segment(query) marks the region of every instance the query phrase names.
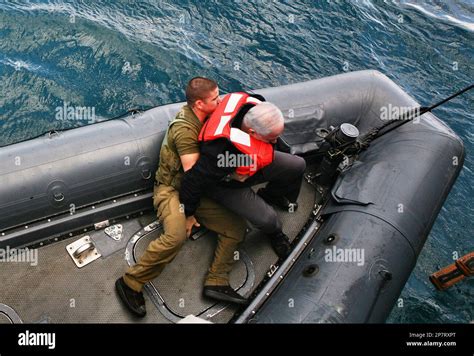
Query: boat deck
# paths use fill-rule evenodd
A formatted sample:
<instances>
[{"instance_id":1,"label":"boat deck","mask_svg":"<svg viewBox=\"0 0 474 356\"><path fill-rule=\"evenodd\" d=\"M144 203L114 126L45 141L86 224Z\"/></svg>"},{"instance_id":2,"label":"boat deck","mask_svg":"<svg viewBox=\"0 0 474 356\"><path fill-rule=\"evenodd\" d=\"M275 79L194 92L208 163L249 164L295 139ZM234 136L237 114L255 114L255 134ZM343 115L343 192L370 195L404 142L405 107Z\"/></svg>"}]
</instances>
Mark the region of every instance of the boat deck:
<instances>
[{"instance_id":1,"label":"boat deck","mask_svg":"<svg viewBox=\"0 0 474 356\"><path fill-rule=\"evenodd\" d=\"M5 262L0 270L2 285L0 292L0 323L20 322L35 323L174 323L191 314L216 323L225 323L230 321L238 310L237 306L213 301L202 296L203 282L213 256L216 240L214 232L208 232L197 240L188 240L174 261L168 265L160 276L146 286L145 291L147 314L145 318L140 319L133 316L124 308L115 292L114 282L127 269L126 250L135 259L141 255L150 241L159 236L161 227L145 233L144 228L157 219L152 210L114 222L123 226L123 236L118 242L105 234L104 230L91 231L43 246L38 249L38 262L36 266L23 262ZM239 259L231 275L231 285L245 296L250 296L264 279L271 266L277 262L277 257L271 248L268 238L252 227L239 251ZM315 189L309 184L303 181L298 210L295 214L276 210L283 223L283 230L291 239L295 238L307 221L314 207ZM66 250L66 246L88 234L102 256L91 263L81 268L76 267ZM138 240L132 243L131 239L138 231L142 231Z\"/></svg>"}]
</instances>

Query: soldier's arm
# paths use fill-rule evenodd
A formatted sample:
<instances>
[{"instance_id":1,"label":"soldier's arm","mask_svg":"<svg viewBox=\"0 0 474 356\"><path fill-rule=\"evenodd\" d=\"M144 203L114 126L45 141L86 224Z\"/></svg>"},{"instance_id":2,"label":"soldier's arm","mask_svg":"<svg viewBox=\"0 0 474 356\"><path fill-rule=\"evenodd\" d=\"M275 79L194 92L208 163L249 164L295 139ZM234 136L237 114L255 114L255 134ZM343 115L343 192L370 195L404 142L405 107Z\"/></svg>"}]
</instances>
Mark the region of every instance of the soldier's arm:
<instances>
[{"instance_id":1,"label":"soldier's arm","mask_svg":"<svg viewBox=\"0 0 474 356\"><path fill-rule=\"evenodd\" d=\"M178 152L183 169L184 172L188 171L196 163L199 158L200 154L199 149L199 144L197 139L190 129L177 123L172 127L171 136Z\"/></svg>"}]
</instances>

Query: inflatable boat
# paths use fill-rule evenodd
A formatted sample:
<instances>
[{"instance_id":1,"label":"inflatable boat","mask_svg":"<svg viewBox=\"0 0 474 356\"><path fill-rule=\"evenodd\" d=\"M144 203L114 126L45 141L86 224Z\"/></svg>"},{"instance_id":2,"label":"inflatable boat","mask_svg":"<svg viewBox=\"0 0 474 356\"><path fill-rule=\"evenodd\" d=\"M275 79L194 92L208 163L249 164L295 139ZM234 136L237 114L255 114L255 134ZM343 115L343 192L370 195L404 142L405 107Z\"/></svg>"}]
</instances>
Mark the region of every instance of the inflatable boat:
<instances>
[{"instance_id":1,"label":"inflatable boat","mask_svg":"<svg viewBox=\"0 0 474 356\"><path fill-rule=\"evenodd\" d=\"M60 132L52 131L36 138L0 148L0 259L0 321L8 323L105 323L109 322L172 323L194 320L217 323L371 323L385 321L408 279L431 228L463 164L464 156L463 143L451 129L429 112L379 137L362 150L357 140L388 121L394 108L417 108L418 103L387 77L376 71L360 71L294 84L255 91L281 108L285 116L285 130L277 148L306 158L307 167L296 212L277 211L293 244L292 254L284 261L279 261L266 238L252 226L238 252L238 261L231 275L231 286L251 300L249 306L242 307L206 299L202 295L202 285L217 241L212 231L202 230L186 243L177 257L158 278L144 286L148 313L144 319L136 319L122 306L114 289L114 281L138 258L151 240L159 236L161 228L152 207L152 190L160 146L168 125L184 103L177 103L132 113L120 118ZM351 139L340 147L357 147L354 151L324 149L329 137ZM334 168L326 178L328 164ZM334 166L332 159L335 155L340 158Z\"/></svg>"}]
</instances>

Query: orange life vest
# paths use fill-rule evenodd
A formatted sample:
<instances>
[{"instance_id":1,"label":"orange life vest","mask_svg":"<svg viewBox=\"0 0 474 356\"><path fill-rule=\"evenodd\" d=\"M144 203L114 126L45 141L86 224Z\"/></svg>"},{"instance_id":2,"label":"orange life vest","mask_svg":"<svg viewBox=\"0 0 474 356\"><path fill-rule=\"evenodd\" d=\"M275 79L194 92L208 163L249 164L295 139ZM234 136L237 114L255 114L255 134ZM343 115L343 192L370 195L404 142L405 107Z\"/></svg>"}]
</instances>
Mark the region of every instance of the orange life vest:
<instances>
[{"instance_id":1,"label":"orange life vest","mask_svg":"<svg viewBox=\"0 0 474 356\"><path fill-rule=\"evenodd\" d=\"M245 175L252 176L259 170L272 163L274 155L274 150L273 145L259 140L245 132L237 128L231 127L231 123L243 105L248 104L258 105L261 101L244 93L239 92L227 94L213 113L204 124L199 136L200 141L205 142L221 138L225 138L231 142L243 155L247 159L235 159L236 167L236 172L241 175Z\"/></svg>"}]
</instances>

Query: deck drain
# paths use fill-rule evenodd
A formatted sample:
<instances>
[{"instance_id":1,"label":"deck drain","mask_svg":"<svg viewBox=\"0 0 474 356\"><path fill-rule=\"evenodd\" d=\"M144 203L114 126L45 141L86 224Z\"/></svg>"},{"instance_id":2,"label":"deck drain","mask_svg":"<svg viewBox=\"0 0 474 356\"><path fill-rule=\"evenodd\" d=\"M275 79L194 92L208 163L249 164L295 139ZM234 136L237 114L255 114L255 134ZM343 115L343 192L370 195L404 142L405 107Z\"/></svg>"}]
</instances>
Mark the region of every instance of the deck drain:
<instances>
[{"instance_id":1,"label":"deck drain","mask_svg":"<svg viewBox=\"0 0 474 356\"><path fill-rule=\"evenodd\" d=\"M306 267L305 268L302 273L304 277L310 277L316 275L319 271L319 266L316 264L312 264Z\"/></svg>"},{"instance_id":2,"label":"deck drain","mask_svg":"<svg viewBox=\"0 0 474 356\"><path fill-rule=\"evenodd\" d=\"M330 245L334 244L338 241L339 237L337 234L333 233L331 233L325 238L324 243L326 245Z\"/></svg>"}]
</instances>

